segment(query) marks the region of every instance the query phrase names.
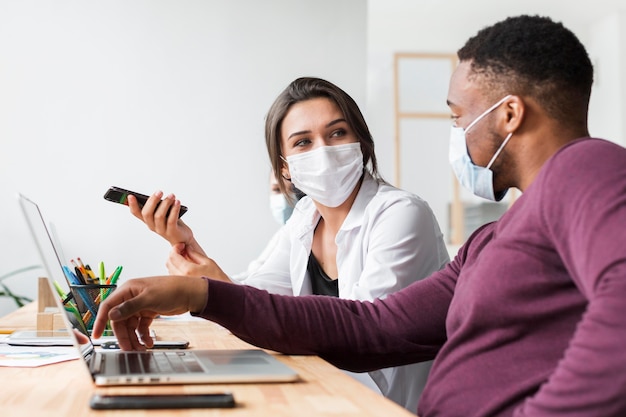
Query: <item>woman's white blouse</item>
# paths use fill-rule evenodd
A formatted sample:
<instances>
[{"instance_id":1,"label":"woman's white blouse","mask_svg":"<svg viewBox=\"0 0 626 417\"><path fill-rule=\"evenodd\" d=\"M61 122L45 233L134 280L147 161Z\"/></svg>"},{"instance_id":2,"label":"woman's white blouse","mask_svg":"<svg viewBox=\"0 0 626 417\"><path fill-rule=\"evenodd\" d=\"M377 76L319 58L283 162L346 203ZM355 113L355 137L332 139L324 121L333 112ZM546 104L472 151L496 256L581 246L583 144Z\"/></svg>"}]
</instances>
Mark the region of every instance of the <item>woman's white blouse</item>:
<instances>
[{"instance_id":1,"label":"woman's white blouse","mask_svg":"<svg viewBox=\"0 0 626 417\"><path fill-rule=\"evenodd\" d=\"M344 299L371 300L382 298L419 280L442 268L450 259L437 221L429 205L416 195L375 180L369 174L365 174L361 187L350 211L336 237L339 297ZM273 293L292 295L311 295L311 286L307 270L314 230L321 216L309 196L299 201L286 225L281 228L276 246L263 265L240 283L263 289ZM412 411L416 410L418 389L413 385L416 379L425 379L425 375L420 375L419 364L374 371L369 373L383 394Z\"/></svg>"}]
</instances>

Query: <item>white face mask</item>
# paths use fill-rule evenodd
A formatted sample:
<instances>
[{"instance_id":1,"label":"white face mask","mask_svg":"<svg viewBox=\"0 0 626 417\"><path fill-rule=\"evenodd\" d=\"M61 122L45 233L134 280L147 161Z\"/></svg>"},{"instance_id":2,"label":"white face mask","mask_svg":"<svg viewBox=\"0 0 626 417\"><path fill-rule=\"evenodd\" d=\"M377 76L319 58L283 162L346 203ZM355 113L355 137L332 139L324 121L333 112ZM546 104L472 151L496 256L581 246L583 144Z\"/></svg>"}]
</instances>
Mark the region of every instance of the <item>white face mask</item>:
<instances>
[{"instance_id":1,"label":"white face mask","mask_svg":"<svg viewBox=\"0 0 626 417\"><path fill-rule=\"evenodd\" d=\"M486 167L477 166L472 161L467 150L466 133L479 121L499 106L507 99L512 96L507 95L479 116L465 129L458 127L451 126L449 160L455 174L461 185L477 196L493 201L499 201L504 197L507 191L502 192L495 196L493 185L493 173L490 168L504 147L513 135L509 133Z\"/></svg>"},{"instance_id":2,"label":"white face mask","mask_svg":"<svg viewBox=\"0 0 626 417\"><path fill-rule=\"evenodd\" d=\"M292 182L297 188L317 202L328 207L337 207L346 201L356 186L363 173L363 156L361 151L360 142L341 145L329 146L323 146L310 151L289 156L285 159L288 163Z\"/></svg>"},{"instance_id":3,"label":"white face mask","mask_svg":"<svg viewBox=\"0 0 626 417\"><path fill-rule=\"evenodd\" d=\"M290 204L282 193L276 194L270 194L270 209L272 214L274 218L280 225L284 225L291 215L293 211L294 207Z\"/></svg>"}]
</instances>

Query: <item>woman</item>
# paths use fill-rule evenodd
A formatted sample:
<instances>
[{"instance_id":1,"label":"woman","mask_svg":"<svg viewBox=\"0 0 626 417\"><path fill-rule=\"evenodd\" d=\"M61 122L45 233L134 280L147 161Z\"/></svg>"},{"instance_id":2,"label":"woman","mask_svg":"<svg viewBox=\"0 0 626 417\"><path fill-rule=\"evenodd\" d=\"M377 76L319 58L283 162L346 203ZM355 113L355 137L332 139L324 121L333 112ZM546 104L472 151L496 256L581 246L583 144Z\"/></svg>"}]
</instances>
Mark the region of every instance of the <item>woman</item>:
<instances>
[{"instance_id":1,"label":"woman","mask_svg":"<svg viewBox=\"0 0 626 417\"><path fill-rule=\"evenodd\" d=\"M276 248L261 268L240 282L276 293L295 295L326 295L350 299L371 300L384 297L438 270L448 262L449 258L437 221L427 203L417 196L387 184L378 173L373 141L361 112L352 98L337 86L318 78L299 78L292 82L278 97L268 112L265 131L267 147L274 173L288 180L306 195L298 202L292 215L283 229ZM132 213L173 245L167 268L173 274L211 277L231 281L213 260L207 257L190 230L178 217L180 202L171 194L154 210L163 193L157 191L141 209L131 197L129 203ZM351 374L371 387L371 379L384 395L414 412L430 364L413 364L369 372L370 380L364 375ZM278 185L285 196L290 194L282 180Z\"/></svg>"}]
</instances>

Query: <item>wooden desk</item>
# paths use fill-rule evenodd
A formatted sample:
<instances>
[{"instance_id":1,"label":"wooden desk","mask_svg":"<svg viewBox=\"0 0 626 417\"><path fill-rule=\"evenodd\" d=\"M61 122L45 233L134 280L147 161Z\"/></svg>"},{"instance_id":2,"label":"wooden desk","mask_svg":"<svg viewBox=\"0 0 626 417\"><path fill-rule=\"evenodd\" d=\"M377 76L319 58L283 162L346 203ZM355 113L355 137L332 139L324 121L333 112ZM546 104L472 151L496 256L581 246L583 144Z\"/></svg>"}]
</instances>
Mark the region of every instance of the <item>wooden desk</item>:
<instances>
[{"instance_id":1,"label":"wooden desk","mask_svg":"<svg viewBox=\"0 0 626 417\"><path fill-rule=\"evenodd\" d=\"M175 386L125 387L96 388L83 364L77 360L35 368L16 368L0 367L0 407L2 417L43 416L77 417L82 416L180 416L283 416L287 417L317 416L416 416L399 406L365 387L319 357L277 355L278 359L292 367L300 374L302 381L290 383L235 384L210 384ZM229 391L234 394L238 406L234 409L142 410L95 411L89 408L88 402L93 393L204 393ZM153 326L159 339L185 338L191 342L190 348L251 348L248 344L235 337L225 329L209 321L192 319L188 321L161 319ZM0 319L0 327L16 329L35 329L36 307L33 303Z\"/></svg>"}]
</instances>

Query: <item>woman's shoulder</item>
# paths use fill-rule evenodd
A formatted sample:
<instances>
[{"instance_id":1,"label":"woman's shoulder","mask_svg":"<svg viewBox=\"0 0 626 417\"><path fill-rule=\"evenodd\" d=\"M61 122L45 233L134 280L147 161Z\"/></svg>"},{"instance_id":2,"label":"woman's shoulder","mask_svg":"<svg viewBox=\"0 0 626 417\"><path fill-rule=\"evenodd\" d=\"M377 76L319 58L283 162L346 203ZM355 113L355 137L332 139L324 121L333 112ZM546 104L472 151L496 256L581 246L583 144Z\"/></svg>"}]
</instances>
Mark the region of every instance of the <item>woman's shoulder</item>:
<instances>
[{"instance_id":1,"label":"woman's shoulder","mask_svg":"<svg viewBox=\"0 0 626 417\"><path fill-rule=\"evenodd\" d=\"M312 210L315 210L315 205L310 197L305 195L297 202L294 208L294 211L304 212L308 212Z\"/></svg>"},{"instance_id":2,"label":"woman's shoulder","mask_svg":"<svg viewBox=\"0 0 626 417\"><path fill-rule=\"evenodd\" d=\"M376 191L363 209L364 220L376 221L392 218L402 219L405 223L427 221L432 222L436 222L433 210L427 202L416 194L396 187L387 183L379 182Z\"/></svg>"},{"instance_id":3,"label":"woman's shoulder","mask_svg":"<svg viewBox=\"0 0 626 417\"><path fill-rule=\"evenodd\" d=\"M313 220L317 212L316 207L312 199L308 196L304 196L297 202L295 206L291 216L287 222L287 224L295 225L310 224Z\"/></svg>"},{"instance_id":4,"label":"woman's shoulder","mask_svg":"<svg viewBox=\"0 0 626 417\"><path fill-rule=\"evenodd\" d=\"M420 207L429 207L428 203L418 195L412 192L398 188L386 182L379 182L378 190L372 201L378 204L390 204L403 203Z\"/></svg>"}]
</instances>

